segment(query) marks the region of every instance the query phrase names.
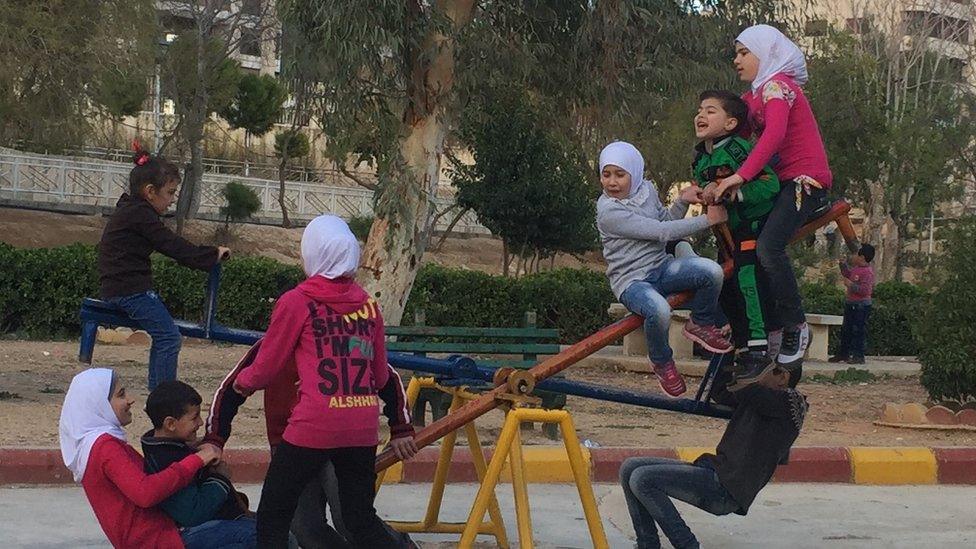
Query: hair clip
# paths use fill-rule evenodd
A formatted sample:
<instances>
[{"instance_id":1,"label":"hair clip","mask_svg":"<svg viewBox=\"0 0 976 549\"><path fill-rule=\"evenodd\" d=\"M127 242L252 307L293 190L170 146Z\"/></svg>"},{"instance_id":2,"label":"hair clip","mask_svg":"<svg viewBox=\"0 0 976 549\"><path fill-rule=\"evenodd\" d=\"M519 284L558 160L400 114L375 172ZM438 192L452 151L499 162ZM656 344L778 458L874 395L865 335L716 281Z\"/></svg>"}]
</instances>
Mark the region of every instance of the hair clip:
<instances>
[{"instance_id":1,"label":"hair clip","mask_svg":"<svg viewBox=\"0 0 976 549\"><path fill-rule=\"evenodd\" d=\"M150 159L150 155L146 152L141 152L134 163L138 166L141 166L147 163Z\"/></svg>"}]
</instances>

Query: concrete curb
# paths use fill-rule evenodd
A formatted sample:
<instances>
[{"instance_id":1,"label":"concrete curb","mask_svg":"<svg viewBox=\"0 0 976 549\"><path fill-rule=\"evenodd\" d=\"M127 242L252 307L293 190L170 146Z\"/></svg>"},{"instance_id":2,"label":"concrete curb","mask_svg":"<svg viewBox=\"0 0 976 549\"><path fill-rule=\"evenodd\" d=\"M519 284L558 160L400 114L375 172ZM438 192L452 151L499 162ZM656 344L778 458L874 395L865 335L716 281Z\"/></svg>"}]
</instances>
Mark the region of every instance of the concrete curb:
<instances>
[{"instance_id":1,"label":"concrete curb","mask_svg":"<svg viewBox=\"0 0 976 549\"><path fill-rule=\"evenodd\" d=\"M940 484L976 485L976 447L926 448L908 447L807 447L792 449L789 464L780 466L773 477L776 482L844 483L874 485ZM71 475L63 466L59 449L46 448L0 449L0 485L25 484L69 484L73 482ZM713 452L713 448L680 447L676 448L581 448L593 482L617 482L620 465L628 458L652 456L692 461L704 452ZM573 478L565 450L559 446L529 446L524 449L527 479L534 483L571 483ZM234 473L234 481L241 483L259 483L263 481L270 458L269 452L263 449L230 449L225 456ZM433 479L439 452L437 447L423 449L412 461L392 467L387 473L385 482L426 483ZM477 482L477 477L472 457L466 448L457 448L448 475L448 482ZM502 482L511 481L507 464L502 473ZM492 451L488 449L486 459L491 460Z\"/></svg>"}]
</instances>

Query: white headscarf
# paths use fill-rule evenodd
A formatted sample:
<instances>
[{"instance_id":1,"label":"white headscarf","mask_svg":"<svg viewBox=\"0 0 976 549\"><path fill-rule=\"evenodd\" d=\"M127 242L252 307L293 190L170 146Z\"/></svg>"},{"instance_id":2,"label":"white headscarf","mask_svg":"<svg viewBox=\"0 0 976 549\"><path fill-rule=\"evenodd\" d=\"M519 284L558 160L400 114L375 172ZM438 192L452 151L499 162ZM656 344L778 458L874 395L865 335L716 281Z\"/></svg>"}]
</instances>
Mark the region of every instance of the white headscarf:
<instances>
[{"instance_id":1,"label":"white headscarf","mask_svg":"<svg viewBox=\"0 0 976 549\"><path fill-rule=\"evenodd\" d=\"M92 368L75 375L65 396L59 423L60 445L63 460L67 468L71 471L76 482L82 482L92 446L101 435L108 434L122 441L126 441L126 435L110 403L114 371L106 368Z\"/></svg>"},{"instance_id":2,"label":"white headscarf","mask_svg":"<svg viewBox=\"0 0 976 549\"><path fill-rule=\"evenodd\" d=\"M735 40L753 52L759 60L759 67L757 76L752 83L752 91L758 90L776 74L781 73L788 75L799 85L804 85L808 81L808 76L804 54L798 46L777 29L771 26L761 24L752 26L744 30Z\"/></svg>"},{"instance_id":3,"label":"white headscarf","mask_svg":"<svg viewBox=\"0 0 976 549\"><path fill-rule=\"evenodd\" d=\"M354 276L358 268L360 259L360 248L357 240L344 220L336 216L327 214L313 219L304 230L301 242L301 252L306 275L310 277L318 275L330 279Z\"/></svg>"},{"instance_id":4,"label":"white headscarf","mask_svg":"<svg viewBox=\"0 0 976 549\"><path fill-rule=\"evenodd\" d=\"M622 141L616 141L605 146L600 155L599 164L601 173L606 165L615 165L627 171L631 177L631 186L628 198L633 197L648 183L643 179L644 169L644 160L641 154L632 144Z\"/></svg>"}]
</instances>

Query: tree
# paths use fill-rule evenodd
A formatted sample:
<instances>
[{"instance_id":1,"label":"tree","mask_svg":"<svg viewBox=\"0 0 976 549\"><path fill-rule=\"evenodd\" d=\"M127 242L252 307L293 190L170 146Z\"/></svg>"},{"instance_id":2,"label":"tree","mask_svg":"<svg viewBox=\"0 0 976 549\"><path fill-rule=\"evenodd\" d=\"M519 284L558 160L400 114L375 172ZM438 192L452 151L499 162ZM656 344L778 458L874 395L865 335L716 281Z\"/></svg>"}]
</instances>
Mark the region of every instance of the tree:
<instances>
[{"instance_id":1,"label":"tree","mask_svg":"<svg viewBox=\"0 0 976 549\"><path fill-rule=\"evenodd\" d=\"M181 233L187 218L194 216L199 205L199 185L203 172L203 143L206 125L211 113L220 112L233 101L241 75L236 63L229 57L245 44L259 46L277 39L276 23L273 14L273 2L262 0L251 2L228 2L220 0L205 0L196 2L179 2L163 3L169 12L167 20L178 22L173 30L180 30L178 39L168 49L168 77L176 100L178 120L174 132L189 152L189 163L186 169L176 211L177 231Z\"/></svg>"},{"instance_id":2,"label":"tree","mask_svg":"<svg viewBox=\"0 0 976 549\"><path fill-rule=\"evenodd\" d=\"M228 228L231 221L239 222L249 218L261 208L261 201L257 194L254 190L242 183L238 182L232 182L225 185L221 192L221 194L225 201L225 205L220 208L220 213L225 219L225 228Z\"/></svg>"},{"instance_id":3,"label":"tree","mask_svg":"<svg viewBox=\"0 0 976 549\"><path fill-rule=\"evenodd\" d=\"M279 189L278 202L283 216L282 227L289 228L291 225L285 199L285 183L287 166L291 159L303 158L309 154L310 148L308 137L304 133L294 128L276 134L275 139L275 153L279 161L278 171L279 175Z\"/></svg>"},{"instance_id":4,"label":"tree","mask_svg":"<svg viewBox=\"0 0 976 549\"><path fill-rule=\"evenodd\" d=\"M112 116L129 115L145 96L145 85L141 90L113 85L122 82L144 82L152 65L154 24L153 2L148 0L118 1L71 0L45 1L0 2L0 142L42 151L59 151L67 147L79 147L95 128L98 118L92 115L93 108L104 105ZM112 88L118 93L106 93Z\"/></svg>"},{"instance_id":5,"label":"tree","mask_svg":"<svg viewBox=\"0 0 976 549\"><path fill-rule=\"evenodd\" d=\"M256 75L250 74L242 77L238 84L237 94L219 114L234 128L241 128L245 130L245 175L248 175L247 152L250 145L250 136L255 135L259 136L267 133L282 114L284 102L288 97L287 89L274 77L269 75Z\"/></svg>"},{"instance_id":6,"label":"tree","mask_svg":"<svg viewBox=\"0 0 976 549\"><path fill-rule=\"evenodd\" d=\"M510 267L509 252L528 264L523 271L538 270L539 262L559 252L578 253L592 249L597 242L594 199L598 188L588 180L584 161L569 143L562 141L541 125L538 109L521 90L501 88L487 93L482 105L469 107L461 117L460 139L472 150L475 163L468 166L454 160L454 183L458 189L457 202L460 207L474 210L483 224L504 242L503 272L507 277ZM520 274L518 264L514 274Z\"/></svg>"}]
</instances>

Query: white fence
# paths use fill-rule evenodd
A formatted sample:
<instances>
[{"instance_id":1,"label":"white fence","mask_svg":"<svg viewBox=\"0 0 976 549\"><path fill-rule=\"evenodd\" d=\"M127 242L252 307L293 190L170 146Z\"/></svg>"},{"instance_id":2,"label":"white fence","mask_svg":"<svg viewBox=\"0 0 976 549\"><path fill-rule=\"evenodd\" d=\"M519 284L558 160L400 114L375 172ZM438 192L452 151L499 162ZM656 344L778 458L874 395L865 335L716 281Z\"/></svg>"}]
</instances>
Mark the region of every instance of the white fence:
<instances>
[{"instance_id":1,"label":"white fence","mask_svg":"<svg viewBox=\"0 0 976 549\"><path fill-rule=\"evenodd\" d=\"M0 152L0 202L40 204L68 204L76 206L91 206L93 211L103 207L112 207L128 186L128 175L132 164L103 161L89 161L48 156ZM287 181L285 197L290 217L297 221L306 221L324 212L330 212L345 218L360 215L373 215L373 192L362 188L328 186L314 183ZM200 213L217 215L222 204L221 189L229 182L240 182L255 190L259 197L262 205L256 216L265 220L280 220L282 216L278 201L278 181L221 174L205 173L202 180ZM470 211L455 225L454 232L488 234L488 230L479 224L475 215ZM451 205L450 199L437 198L435 201L439 210ZM437 229L443 230L450 221L450 214L439 219Z\"/></svg>"}]
</instances>

